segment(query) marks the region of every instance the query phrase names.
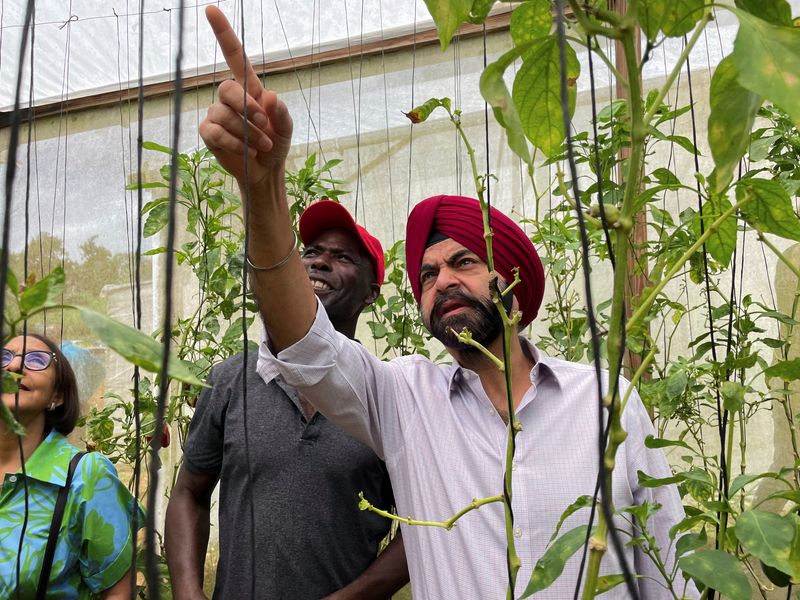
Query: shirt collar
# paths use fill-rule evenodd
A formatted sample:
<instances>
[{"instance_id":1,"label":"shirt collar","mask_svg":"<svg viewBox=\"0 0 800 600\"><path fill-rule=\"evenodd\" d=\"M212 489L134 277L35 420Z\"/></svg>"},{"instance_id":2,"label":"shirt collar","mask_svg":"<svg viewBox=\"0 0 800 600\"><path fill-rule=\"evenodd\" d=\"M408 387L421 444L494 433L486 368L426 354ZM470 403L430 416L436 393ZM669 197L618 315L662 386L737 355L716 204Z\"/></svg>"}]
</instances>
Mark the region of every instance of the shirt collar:
<instances>
[{"instance_id":1,"label":"shirt collar","mask_svg":"<svg viewBox=\"0 0 800 600\"><path fill-rule=\"evenodd\" d=\"M79 451L70 444L64 436L53 428L25 463L25 469L27 477L55 485L64 487L71 457Z\"/></svg>"},{"instance_id":2,"label":"shirt collar","mask_svg":"<svg viewBox=\"0 0 800 600\"><path fill-rule=\"evenodd\" d=\"M520 343L526 348L534 360L534 365L530 374L531 382L538 387L543 382L550 381L561 390L561 386L556 367L558 361L549 357L543 355L539 349L529 340L523 336L519 336ZM448 382L450 391L457 387L463 382L465 374L468 370L463 368L457 362L453 362L449 369L448 376Z\"/></svg>"}]
</instances>

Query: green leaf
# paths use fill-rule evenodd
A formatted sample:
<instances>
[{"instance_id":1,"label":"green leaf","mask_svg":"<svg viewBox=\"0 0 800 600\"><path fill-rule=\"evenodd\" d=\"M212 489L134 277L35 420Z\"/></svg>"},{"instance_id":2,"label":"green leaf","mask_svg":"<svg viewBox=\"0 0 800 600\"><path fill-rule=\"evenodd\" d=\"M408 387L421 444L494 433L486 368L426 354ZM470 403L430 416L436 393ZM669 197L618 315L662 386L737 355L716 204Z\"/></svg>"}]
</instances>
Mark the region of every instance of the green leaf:
<instances>
[{"instance_id":1,"label":"green leaf","mask_svg":"<svg viewBox=\"0 0 800 600\"><path fill-rule=\"evenodd\" d=\"M788 500L795 503L795 504L800 505L800 490L786 490L788 491L783 491L772 494L766 500L775 499L783 499Z\"/></svg>"},{"instance_id":2,"label":"green leaf","mask_svg":"<svg viewBox=\"0 0 800 600\"><path fill-rule=\"evenodd\" d=\"M716 231L707 238L706 247L710 255L724 266L729 264L736 246L737 226L735 217L731 216L721 223ZM703 206L702 221L704 225L704 230L708 229L725 211L731 208L731 203L725 195L711 194L708 200ZM699 212L694 215L692 223L693 231L698 238L701 234L701 218Z\"/></svg>"},{"instance_id":3,"label":"green leaf","mask_svg":"<svg viewBox=\"0 0 800 600\"><path fill-rule=\"evenodd\" d=\"M163 348L162 344L138 330L94 311L83 307L76 307L88 327L102 342L118 354L133 364L153 373L161 373L161 367ZM188 364L172 356L169 362L168 377L186 383L196 385L205 385L192 372Z\"/></svg>"},{"instance_id":4,"label":"green leaf","mask_svg":"<svg viewBox=\"0 0 800 600\"><path fill-rule=\"evenodd\" d=\"M723 381L720 387L720 390L723 397L724 405L725 410L732 412L739 412L742 408L744 404L745 389L743 385L734 381Z\"/></svg>"},{"instance_id":5,"label":"green leaf","mask_svg":"<svg viewBox=\"0 0 800 600\"><path fill-rule=\"evenodd\" d=\"M564 121L561 103L561 80L558 39L554 36L549 36L533 43L530 48L523 56L523 64L517 73L512 90L512 98L519 114L523 129L528 139L549 158L558 152L565 137ZM567 44L565 49L566 55L568 95L568 117L572 117L575 108L576 84L580 71L580 64L573 48Z\"/></svg>"},{"instance_id":6,"label":"green leaf","mask_svg":"<svg viewBox=\"0 0 800 600\"><path fill-rule=\"evenodd\" d=\"M700 550L694 553L681 557L678 562L681 570L686 574L694 578L709 588L713 588L731 600L751 600L751 589L747 578L742 571L738 561L732 556L721 550Z\"/></svg>"},{"instance_id":7,"label":"green leaf","mask_svg":"<svg viewBox=\"0 0 800 600\"><path fill-rule=\"evenodd\" d=\"M0 402L0 420L5 426L7 430L17 435L25 436L25 427L16 421L12 412L5 402ZM3 393L15 394L18 389L18 382L22 375L2 370L0 372L0 387Z\"/></svg>"},{"instance_id":8,"label":"green leaf","mask_svg":"<svg viewBox=\"0 0 800 600\"><path fill-rule=\"evenodd\" d=\"M557 524L554 532L547 543L551 543L557 537L561 527L566 519L579 510L591 506L593 502L593 497L588 495L581 496L564 510Z\"/></svg>"},{"instance_id":9,"label":"green leaf","mask_svg":"<svg viewBox=\"0 0 800 600\"><path fill-rule=\"evenodd\" d=\"M789 3L785 0L735 0L736 7L744 10L770 23L777 25L783 25L789 27L793 26L791 7Z\"/></svg>"},{"instance_id":10,"label":"green leaf","mask_svg":"<svg viewBox=\"0 0 800 600\"><path fill-rule=\"evenodd\" d=\"M480 24L484 22L496 0L473 0L472 6L467 21L473 24Z\"/></svg>"},{"instance_id":11,"label":"green leaf","mask_svg":"<svg viewBox=\"0 0 800 600\"><path fill-rule=\"evenodd\" d=\"M764 373L767 378L777 377L789 381L794 381L800 379L800 358L796 358L789 360L781 361L770 367L765 370Z\"/></svg>"},{"instance_id":12,"label":"green leaf","mask_svg":"<svg viewBox=\"0 0 800 600\"><path fill-rule=\"evenodd\" d=\"M726 188L732 179L734 170L748 148L751 133L757 112L763 102L763 98L741 86L737 80L739 74L732 56L728 56L719 63L712 77L710 91L710 104L711 110L708 122L708 139L715 165L715 174L716 192L720 193Z\"/></svg>"},{"instance_id":13,"label":"green leaf","mask_svg":"<svg viewBox=\"0 0 800 600\"><path fill-rule=\"evenodd\" d=\"M754 474L743 474L736 477L731 484L727 496L732 497L740 490L750 483L759 479L766 478L777 478L777 474L770 472L766 473Z\"/></svg>"},{"instance_id":14,"label":"green leaf","mask_svg":"<svg viewBox=\"0 0 800 600\"><path fill-rule=\"evenodd\" d=\"M424 122L437 107L444 107L449 113L451 105L450 99L445 97L446 98L432 98L408 112L403 114L413 123L418 124Z\"/></svg>"},{"instance_id":15,"label":"green leaf","mask_svg":"<svg viewBox=\"0 0 800 600\"><path fill-rule=\"evenodd\" d=\"M473 0L425 0L426 5L436 25L440 42L442 49L446 49L453 36L463 22L467 20L473 5Z\"/></svg>"},{"instance_id":16,"label":"green leaf","mask_svg":"<svg viewBox=\"0 0 800 600\"><path fill-rule=\"evenodd\" d=\"M153 236L166 226L169 215L169 203L165 202L154 206L149 212L143 228L143 234L144 238Z\"/></svg>"},{"instance_id":17,"label":"green leaf","mask_svg":"<svg viewBox=\"0 0 800 600\"><path fill-rule=\"evenodd\" d=\"M670 440L662 438L656 438L649 434L645 439L645 447L650 448L660 448L678 446L694 451L687 443L679 440Z\"/></svg>"},{"instance_id":18,"label":"green leaf","mask_svg":"<svg viewBox=\"0 0 800 600\"><path fill-rule=\"evenodd\" d=\"M65 278L63 269L59 266L42 279L26 289L20 294L19 301L19 307L21 315L29 315L33 312L60 302L61 295L64 289Z\"/></svg>"},{"instance_id":19,"label":"green leaf","mask_svg":"<svg viewBox=\"0 0 800 600\"><path fill-rule=\"evenodd\" d=\"M156 188L169 188L168 184L161 182L144 182L140 185L135 183L131 184L125 186L125 190L149 189Z\"/></svg>"},{"instance_id":20,"label":"green leaf","mask_svg":"<svg viewBox=\"0 0 800 600\"><path fill-rule=\"evenodd\" d=\"M512 13L510 24L510 30L515 45L519 46L550 34L553 20L550 0L528 0L517 7Z\"/></svg>"},{"instance_id":21,"label":"green leaf","mask_svg":"<svg viewBox=\"0 0 800 600\"><path fill-rule=\"evenodd\" d=\"M566 562L583 544L586 538L587 526L581 525L571 530L562 536L548 548L536 564L533 570L530 581L520 599L521 600L549 587L562 573Z\"/></svg>"},{"instance_id":22,"label":"green leaf","mask_svg":"<svg viewBox=\"0 0 800 600\"><path fill-rule=\"evenodd\" d=\"M800 518L793 514L782 516L772 513L755 510L749 510L740 514L736 521L735 532L736 537L744 548L766 564L788 574L800 575L800 573L794 573L790 559L793 541L797 530L800 525Z\"/></svg>"},{"instance_id":23,"label":"green leaf","mask_svg":"<svg viewBox=\"0 0 800 600\"><path fill-rule=\"evenodd\" d=\"M617 586L625 581L624 575L620 574L616 574L612 575L605 575L599 576L597 580L596 595L602 594Z\"/></svg>"},{"instance_id":24,"label":"green leaf","mask_svg":"<svg viewBox=\"0 0 800 600\"><path fill-rule=\"evenodd\" d=\"M791 199L788 194L778 181L759 179L745 179L736 186L737 200L743 199L750 193L756 198L741 209L750 224L760 231L774 234L787 239L800 241L800 222L795 214Z\"/></svg>"},{"instance_id":25,"label":"green leaf","mask_svg":"<svg viewBox=\"0 0 800 600\"><path fill-rule=\"evenodd\" d=\"M484 99L492 108L495 119L505 130L509 148L527 164L531 166L531 157L519 115L503 78L504 73L510 64L519 57L522 47L506 53L496 61L488 65L481 74L479 88Z\"/></svg>"},{"instance_id":26,"label":"green leaf","mask_svg":"<svg viewBox=\"0 0 800 600\"><path fill-rule=\"evenodd\" d=\"M650 41L655 41L660 30L668 37L680 37L692 30L704 13L704 0L641 0L638 13L640 25Z\"/></svg>"},{"instance_id":27,"label":"green leaf","mask_svg":"<svg viewBox=\"0 0 800 600\"><path fill-rule=\"evenodd\" d=\"M774 25L747 12L734 9L739 17L739 27L732 54L739 74L739 83L753 92L768 99L788 113L796 124L800 119L800 32L797 28Z\"/></svg>"},{"instance_id":28,"label":"green leaf","mask_svg":"<svg viewBox=\"0 0 800 600\"><path fill-rule=\"evenodd\" d=\"M172 149L168 147L162 145L151 141L144 141L142 144L143 149L151 150L164 153L170 155L172 154Z\"/></svg>"},{"instance_id":29,"label":"green leaf","mask_svg":"<svg viewBox=\"0 0 800 600\"><path fill-rule=\"evenodd\" d=\"M699 549L706 545L708 540L705 528L702 528L699 533L688 533L680 537L676 543L676 557L682 556L688 552Z\"/></svg>"},{"instance_id":30,"label":"green leaf","mask_svg":"<svg viewBox=\"0 0 800 600\"><path fill-rule=\"evenodd\" d=\"M688 383L688 377L686 372L682 370L679 370L669 376L666 381L665 391L668 398L672 399L683 394Z\"/></svg>"}]
</instances>

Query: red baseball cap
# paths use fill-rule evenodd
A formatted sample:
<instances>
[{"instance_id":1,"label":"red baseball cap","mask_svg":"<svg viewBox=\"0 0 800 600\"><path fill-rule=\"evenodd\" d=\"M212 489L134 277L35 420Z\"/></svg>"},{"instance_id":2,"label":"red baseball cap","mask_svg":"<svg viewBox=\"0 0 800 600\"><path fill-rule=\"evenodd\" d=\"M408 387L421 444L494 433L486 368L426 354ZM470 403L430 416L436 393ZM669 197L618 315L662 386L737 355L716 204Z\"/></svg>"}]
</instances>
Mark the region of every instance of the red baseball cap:
<instances>
[{"instance_id":1,"label":"red baseball cap","mask_svg":"<svg viewBox=\"0 0 800 600\"><path fill-rule=\"evenodd\" d=\"M305 244L311 243L324 231L329 229L340 228L351 232L359 239L373 263L377 285L382 285L385 273L384 254L380 242L363 227L355 222L346 208L337 201L326 199L309 205L302 213L299 220L299 231L301 240Z\"/></svg>"}]
</instances>

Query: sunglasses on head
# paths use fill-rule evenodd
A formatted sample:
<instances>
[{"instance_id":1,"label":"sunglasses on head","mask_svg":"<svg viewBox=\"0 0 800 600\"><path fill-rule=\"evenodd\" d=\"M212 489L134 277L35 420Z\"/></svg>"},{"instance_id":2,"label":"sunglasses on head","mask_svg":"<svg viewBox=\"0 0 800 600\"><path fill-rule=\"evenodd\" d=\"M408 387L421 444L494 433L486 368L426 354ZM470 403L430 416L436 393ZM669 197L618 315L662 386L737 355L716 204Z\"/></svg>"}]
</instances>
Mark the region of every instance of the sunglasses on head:
<instances>
[{"instance_id":1,"label":"sunglasses on head","mask_svg":"<svg viewBox=\"0 0 800 600\"><path fill-rule=\"evenodd\" d=\"M22 361L24 368L33 371L40 371L48 368L55 358L54 352L39 350L28 351L23 354L18 354L4 347L0 355L0 367L5 368L9 366L15 357L22 357Z\"/></svg>"}]
</instances>

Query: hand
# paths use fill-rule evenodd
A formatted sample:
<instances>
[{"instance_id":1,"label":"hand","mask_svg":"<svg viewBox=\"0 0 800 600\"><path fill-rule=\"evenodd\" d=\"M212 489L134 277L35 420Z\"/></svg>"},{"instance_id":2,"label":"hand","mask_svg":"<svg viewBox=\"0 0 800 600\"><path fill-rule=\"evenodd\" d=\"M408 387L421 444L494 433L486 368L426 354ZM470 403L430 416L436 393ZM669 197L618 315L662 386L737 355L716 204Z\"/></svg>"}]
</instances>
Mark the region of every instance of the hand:
<instances>
[{"instance_id":1,"label":"hand","mask_svg":"<svg viewBox=\"0 0 800 600\"><path fill-rule=\"evenodd\" d=\"M214 154L221 165L235 176L241 187L257 188L267 182L275 173L282 172L291 145L292 119L286 106L273 91L266 90L244 54L242 45L224 14L216 6L207 6L206 15L225 59L234 76L234 81L224 81L218 88L218 99L209 109L206 117L199 126L199 132L206 145ZM245 181L245 159L247 163L248 181ZM245 145L245 131L247 135L247 145Z\"/></svg>"}]
</instances>

